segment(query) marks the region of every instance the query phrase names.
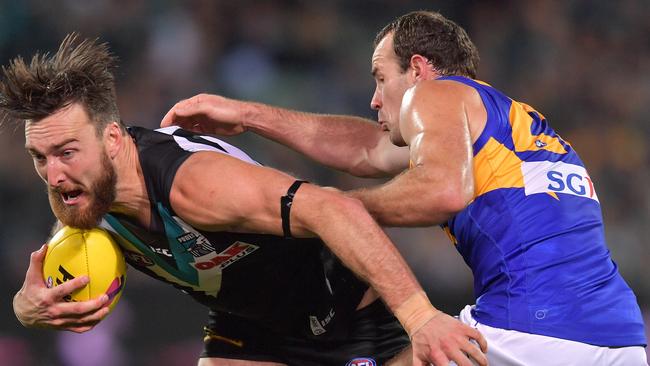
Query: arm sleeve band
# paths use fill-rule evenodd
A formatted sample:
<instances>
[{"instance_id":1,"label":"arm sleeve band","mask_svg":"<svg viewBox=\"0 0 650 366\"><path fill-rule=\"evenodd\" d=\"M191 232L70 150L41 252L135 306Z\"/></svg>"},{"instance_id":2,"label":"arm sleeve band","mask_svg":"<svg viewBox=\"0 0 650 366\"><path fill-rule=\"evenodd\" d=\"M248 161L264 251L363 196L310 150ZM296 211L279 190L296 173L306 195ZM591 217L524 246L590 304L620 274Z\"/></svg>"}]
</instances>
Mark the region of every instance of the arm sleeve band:
<instances>
[{"instance_id":1,"label":"arm sleeve band","mask_svg":"<svg viewBox=\"0 0 650 366\"><path fill-rule=\"evenodd\" d=\"M281 197L281 215L283 232L284 238L290 239L292 236L290 226L290 213L293 200L296 192L303 183L306 183L306 181L300 180L296 180L289 188L286 195Z\"/></svg>"}]
</instances>

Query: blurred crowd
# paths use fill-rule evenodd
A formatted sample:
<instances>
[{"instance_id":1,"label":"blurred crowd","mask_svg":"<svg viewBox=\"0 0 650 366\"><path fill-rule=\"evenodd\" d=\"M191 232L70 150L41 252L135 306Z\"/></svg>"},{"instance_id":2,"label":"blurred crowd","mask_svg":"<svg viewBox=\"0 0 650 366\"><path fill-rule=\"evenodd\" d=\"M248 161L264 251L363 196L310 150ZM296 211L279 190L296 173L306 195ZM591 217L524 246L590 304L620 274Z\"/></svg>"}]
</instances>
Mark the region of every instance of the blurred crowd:
<instances>
[{"instance_id":1,"label":"blurred crowd","mask_svg":"<svg viewBox=\"0 0 650 366\"><path fill-rule=\"evenodd\" d=\"M108 42L121 63L116 72L118 102L124 122L154 128L173 103L203 91L315 112L353 114L375 119L369 105L374 83L369 73L374 35L383 25L405 12L422 9L437 10L466 28L481 53L479 78L539 110L562 137L574 146L585 162L596 187L603 210L609 247L622 273L635 292L646 314L650 313L650 277L646 269L650 259L650 122L650 12L644 0L498 1L388 1L373 0L351 1L223 1L215 0L177 1L111 0L14 1L0 0L0 64L18 55L28 58L37 50L54 52L65 34L73 31ZM23 329L13 316L10 299L19 288L32 251L40 247L53 223L43 183L39 181L25 152L22 125L6 120L0 134L0 263L2 269L0 317L0 365L193 365L201 346L201 326L207 312L180 293L130 271L125 293L115 313L90 333L80 335ZM439 229L388 229L433 300L441 308L455 315L464 304L473 302L471 275ZM287 149L252 135L228 139L264 164L286 170L317 183L349 189L379 182L349 177L318 166Z\"/></svg>"}]
</instances>

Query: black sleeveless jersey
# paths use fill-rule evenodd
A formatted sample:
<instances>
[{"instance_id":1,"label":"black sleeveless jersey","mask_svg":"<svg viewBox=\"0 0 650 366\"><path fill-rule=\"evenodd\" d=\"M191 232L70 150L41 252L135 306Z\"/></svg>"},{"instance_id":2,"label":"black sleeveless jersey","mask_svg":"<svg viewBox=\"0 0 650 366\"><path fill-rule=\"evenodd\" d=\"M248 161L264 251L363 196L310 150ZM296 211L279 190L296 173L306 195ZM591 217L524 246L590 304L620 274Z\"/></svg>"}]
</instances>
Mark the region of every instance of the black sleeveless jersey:
<instances>
[{"instance_id":1,"label":"black sleeveless jersey","mask_svg":"<svg viewBox=\"0 0 650 366\"><path fill-rule=\"evenodd\" d=\"M169 202L169 195L177 169L193 152L206 151L230 155L252 164L259 164L239 149L214 137L197 135L175 127L152 130L132 126L129 131L137 146L152 211L152 227L144 228L128 217L115 214L106 214L101 226L110 231L122 248L127 262L134 268L148 275L177 287L214 311L231 314L254 321L277 332L303 337L325 338L347 331L346 325L368 286L341 264L319 239L288 239L272 235L225 232L211 232L195 229L175 214Z\"/></svg>"}]
</instances>

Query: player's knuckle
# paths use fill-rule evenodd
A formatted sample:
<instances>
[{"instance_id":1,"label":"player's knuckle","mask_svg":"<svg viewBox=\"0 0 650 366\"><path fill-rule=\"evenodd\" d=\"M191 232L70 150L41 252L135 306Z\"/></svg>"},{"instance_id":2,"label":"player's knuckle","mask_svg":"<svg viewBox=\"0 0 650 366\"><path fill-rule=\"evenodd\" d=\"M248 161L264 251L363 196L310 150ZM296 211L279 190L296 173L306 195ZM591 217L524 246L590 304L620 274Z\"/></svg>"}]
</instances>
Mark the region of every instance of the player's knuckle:
<instances>
[{"instance_id":1,"label":"player's knuckle","mask_svg":"<svg viewBox=\"0 0 650 366\"><path fill-rule=\"evenodd\" d=\"M59 318L61 315L61 311L59 308L52 306L43 307L45 308L45 315L50 318L54 319L55 318Z\"/></svg>"},{"instance_id":2,"label":"player's knuckle","mask_svg":"<svg viewBox=\"0 0 650 366\"><path fill-rule=\"evenodd\" d=\"M444 339L440 341L440 348L443 352L447 353L453 349L455 342L449 339Z\"/></svg>"},{"instance_id":3,"label":"player's knuckle","mask_svg":"<svg viewBox=\"0 0 650 366\"><path fill-rule=\"evenodd\" d=\"M448 360L444 353L440 352L441 351L436 351L431 354L431 359L435 365L446 365L448 364Z\"/></svg>"},{"instance_id":4,"label":"player's knuckle","mask_svg":"<svg viewBox=\"0 0 650 366\"><path fill-rule=\"evenodd\" d=\"M86 310L84 304L78 303L74 302L76 303L72 303L70 309L72 313L80 314L85 312Z\"/></svg>"},{"instance_id":5,"label":"player's knuckle","mask_svg":"<svg viewBox=\"0 0 650 366\"><path fill-rule=\"evenodd\" d=\"M35 268L37 265L37 258L39 254L38 252L32 252L30 255L30 259L29 268Z\"/></svg>"},{"instance_id":6,"label":"player's knuckle","mask_svg":"<svg viewBox=\"0 0 650 366\"><path fill-rule=\"evenodd\" d=\"M87 323L97 323L102 320L103 316L103 312L101 310L88 316L84 318L84 322Z\"/></svg>"},{"instance_id":7,"label":"player's knuckle","mask_svg":"<svg viewBox=\"0 0 650 366\"><path fill-rule=\"evenodd\" d=\"M49 297L45 296L37 296L32 300L36 308L47 308L52 304L52 300Z\"/></svg>"}]
</instances>

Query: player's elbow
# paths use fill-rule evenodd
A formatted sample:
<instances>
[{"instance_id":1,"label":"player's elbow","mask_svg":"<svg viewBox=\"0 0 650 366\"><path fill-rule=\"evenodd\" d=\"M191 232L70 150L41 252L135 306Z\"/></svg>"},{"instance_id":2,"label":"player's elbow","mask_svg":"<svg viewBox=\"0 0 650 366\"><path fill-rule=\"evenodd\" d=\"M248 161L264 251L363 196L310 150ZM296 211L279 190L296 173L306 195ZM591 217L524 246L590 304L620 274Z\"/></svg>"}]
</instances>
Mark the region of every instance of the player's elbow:
<instances>
[{"instance_id":1,"label":"player's elbow","mask_svg":"<svg viewBox=\"0 0 650 366\"><path fill-rule=\"evenodd\" d=\"M341 193L332 191L323 203L321 207L322 207L324 214L327 212L343 214L348 215L357 215L361 213L368 214L366 209L362 202L359 199L345 195Z\"/></svg>"},{"instance_id":2,"label":"player's elbow","mask_svg":"<svg viewBox=\"0 0 650 366\"><path fill-rule=\"evenodd\" d=\"M473 186L464 184L450 184L441 192L440 203L441 211L446 213L451 217L455 215L467 207L473 198L474 191Z\"/></svg>"},{"instance_id":3,"label":"player's elbow","mask_svg":"<svg viewBox=\"0 0 650 366\"><path fill-rule=\"evenodd\" d=\"M447 212L451 216L456 214L465 209L471 200L471 196L466 194L463 192L449 192L443 196L443 200L442 211Z\"/></svg>"},{"instance_id":4,"label":"player's elbow","mask_svg":"<svg viewBox=\"0 0 650 366\"><path fill-rule=\"evenodd\" d=\"M467 189L460 186L450 184L445 187L437 191L430 190L422 196L417 197L415 206L419 208L411 210L412 226L424 226L440 224L447 221L466 208L473 198L473 189Z\"/></svg>"},{"instance_id":5,"label":"player's elbow","mask_svg":"<svg viewBox=\"0 0 650 366\"><path fill-rule=\"evenodd\" d=\"M362 151L355 155L349 156L345 163L340 169L351 175L362 178L382 178L387 177L390 175L383 170L372 161L366 151Z\"/></svg>"},{"instance_id":6,"label":"player's elbow","mask_svg":"<svg viewBox=\"0 0 650 366\"><path fill-rule=\"evenodd\" d=\"M356 221L371 221L370 216L363 205L362 202L355 198L349 197L337 190L329 188L325 188L309 185L305 185L299 192L294 203L291 214L291 220L292 232L295 228L296 233L302 233L300 236L307 234L319 236L324 239L322 235L342 225Z\"/></svg>"},{"instance_id":7,"label":"player's elbow","mask_svg":"<svg viewBox=\"0 0 650 366\"><path fill-rule=\"evenodd\" d=\"M343 171L351 175L362 178L384 178L391 177L394 175L387 172L381 170L369 164L365 161L349 166Z\"/></svg>"},{"instance_id":8,"label":"player's elbow","mask_svg":"<svg viewBox=\"0 0 650 366\"><path fill-rule=\"evenodd\" d=\"M350 160L351 164L347 172L358 177L369 178L382 178L393 177L407 169L409 165L409 157L407 148L396 150L392 144L390 149L387 153L385 148L376 147L368 149L364 149L355 157Z\"/></svg>"},{"instance_id":9,"label":"player's elbow","mask_svg":"<svg viewBox=\"0 0 650 366\"><path fill-rule=\"evenodd\" d=\"M319 198L319 202L317 207L319 207L319 224L324 225L331 220L333 222L340 222L340 220L351 222L365 217L369 220L371 220L370 215L363 204L359 199L351 197L335 191L325 191Z\"/></svg>"}]
</instances>

